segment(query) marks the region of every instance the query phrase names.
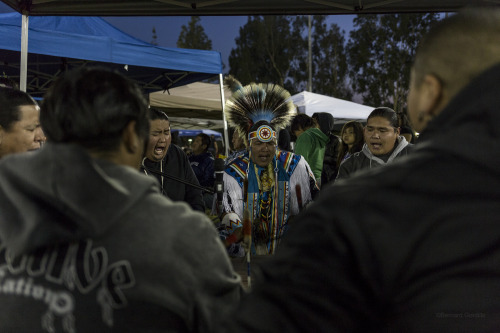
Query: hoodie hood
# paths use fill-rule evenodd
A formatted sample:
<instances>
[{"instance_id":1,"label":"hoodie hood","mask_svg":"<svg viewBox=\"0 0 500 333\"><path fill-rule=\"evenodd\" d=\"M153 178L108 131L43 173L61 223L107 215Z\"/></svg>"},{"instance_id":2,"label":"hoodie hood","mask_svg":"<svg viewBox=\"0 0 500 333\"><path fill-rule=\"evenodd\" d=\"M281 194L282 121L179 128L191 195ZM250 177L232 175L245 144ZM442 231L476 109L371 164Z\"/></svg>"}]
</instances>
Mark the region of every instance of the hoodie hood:
<instances>
[{"instance_id":1,"label":"hoodie hood","mask_svg":"<svg viewBox=\"0 0 500 333\"><path fill-rule=\"evenodd\" d=\"M318 112L313 115L316 115L319 126L320 126L320 130L326 135L327 135L332 131L334 130L334 117L330 113L324 112Z\"/></svg>"},{"instance_id":2,"label":"hoodie hood","mask_svg":"<svg viewBox=\"0 0 500 333\"><path fill-rule=\"evenodd\" d=\"M420 135L417 146L417 150L437 150L463 157L490 169L496 173L500 173L500 152L498 148L500 143L500 96L498 89L500 82L500 63L487 70L477 77L450 101L447 107L430 122L427 127Z\"/></svg>"},{"instance_id":3,"label":"hoodie hood","mask_svg":"<svg viewBox=\"0 0 500 333\"><path fill-rule=\"evenodd\" d=\"M318 145L321 148L325 147L329 139L327 135L324 134L320 129L316 128L311 128L307 130L301 135L306 135L311 137Z\"/></svg>"},{"instance_id":4,"label":"hoodie hood","mask_svg":"<svg viewBox=\"0 0 500 333\"><path fill-rule=\"evenodd\" d=\"M8 156L0 161L0 240L18 255L33 251L38 247L53 244L59 241L76 240L89 237L95 237L105 232L141 199L147 191L154 191L156 186L154 180L129 167L91 158L82 148L76 145L47 143L41 150L31 153Z\"/></svg>"},{"instance_id":5,"label":"hoodie hood","mask_svg":"<svg viewBox=\"0 0 500 333\"><path fill-rule=\"evenodd\" d=\"M397 139L398 144L391 154L386 162L380 158L374 155L373 154L369 149L367 144L365 143L362 148L362 151L365 156L370 159L370 166L371 168L371 163L372 161L376 161L377 163L382 165L390 163L407 147L409 143L408 142L403 136L399 136Z\"/></svg>"}]
</instances>

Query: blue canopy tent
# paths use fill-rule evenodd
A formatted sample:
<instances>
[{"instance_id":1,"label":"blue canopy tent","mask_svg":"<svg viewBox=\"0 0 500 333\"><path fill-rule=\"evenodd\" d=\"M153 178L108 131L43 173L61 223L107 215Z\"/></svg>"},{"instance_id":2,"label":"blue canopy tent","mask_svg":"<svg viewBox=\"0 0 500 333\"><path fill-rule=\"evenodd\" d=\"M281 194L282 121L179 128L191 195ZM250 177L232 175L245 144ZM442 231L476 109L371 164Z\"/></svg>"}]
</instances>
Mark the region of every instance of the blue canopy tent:
<instances>
[{"instance_id":1,"label":"blue canopy tent","mask_svg":"<svg viewBox=\"0 0 500 333\"><path fill-rule=\"evenodd\" d=\"M0 73L20 82L21 89L26 91L34 97L41 97L54 79L63 72L72 68L91 65L100 65L117 70L138 83L145 93L163 90L219 76L221 103L223 108L222 69L222 62L220 53L216 51L184 49L159 47L135 38L114 27L100 17L70 16L41 16L29 17L17 13L0 14ZM224 130L227 134L227 124L223 113Z\"/></svg>"},{"instance_id":2,"label":"blue canopy tent","mask_svg":"<svg viewBox=\"0 0 500 333\"><path fill-rule=\"evenodd\" d=\"M193 82L215 77L222 72L222 63L220 53L215 51L197 50L159 47L137 39L117 29L99 17L39 16L29 17L28 36L27 86L26 91L34 96L41 96L52 80L64 70L93 63L115 68L139 83L145 91L163 90ZM18 13L0 14L0 73L13 78L21 78L20 69L22 29L22 15Z\"/></svg>"}]
</instances>

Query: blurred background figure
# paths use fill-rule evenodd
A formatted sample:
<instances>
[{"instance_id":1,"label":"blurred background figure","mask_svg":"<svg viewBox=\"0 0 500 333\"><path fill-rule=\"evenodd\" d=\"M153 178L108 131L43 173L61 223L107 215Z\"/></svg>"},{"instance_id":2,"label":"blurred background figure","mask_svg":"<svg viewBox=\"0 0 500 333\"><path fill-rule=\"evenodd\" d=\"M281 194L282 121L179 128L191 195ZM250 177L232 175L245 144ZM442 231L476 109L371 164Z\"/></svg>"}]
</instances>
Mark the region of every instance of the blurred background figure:
<instances>
[{"instance_id":1,"label":"blurred background figure","mask_svg":"<svg viewBox=\"0 0 500 333\"><path fill-rule=\"evenodd\" d=\"M215 179L214 170L214 156L208 151L211 141L210 137L206 134L200 132L195 138L192 144L192 153L188 158L191 166L198 180L199 184L203 187L209 188L210 190L214 190L214 183ZM210 192L203 192L203 198L206 209L211 209L213 201L214 194Z\"/></svg>"},{"instance_id":2,"label":"blurred background figure","mask_svg":"<svg viewBox=\"0 0 500 333\"><path fill-rule=\"evenodd\" d=\"M302 155L308 163L316 179L317 184L321 187L321 177L323 166L323 161L325 153L326 145L328 141L328 137L320 130L317 121L305 114L297 114L293 119L290 126L292 132L297 138L294 148L294 152L299 155Z\"/></svg>"},{"instance_id":3,"label":"blurred background figure","mask_svg":"<svg viewBox=\"0 0 500 333\"><path fill-rule=\"evenodd\" d=\"M26 93L15 88L5 87L0 87L0 158L13 153L20 153L38 149L42 146L46 139L42 130L39 119L40 109L36 101Z\"/></svg>"},{"instance_id":4,"label":"blurred background figure","mask_svg":"<svg viewBox=\"0 0 500 333\"><path fill-rule=\"evenodd\" d=\"M337 176L338 172L338 167L337 162L340 151L340 145L341 147L340 139L335 135L334 130L335 121L334 117L330 113L324 112L315 112L311 117L316 120L319 125L320 129L324 134L328 136L328 141L326 145L324 157L323 162L323 167L321 177L321 183L322 187L329 183L333 183Z\"/></svg>"},{"instance_id":5,"label":"blurred background figure","mask_svg":"<svg viewBox=\"0 0 500 333\"><path fill-rule=\"evenodd\" d=\"M416 134L412 127L410 122L405 112L399 112L397 113L398 117L398 122L400 129L400 135L404 136L406 140L410 143L414 144L417 138L416 139Z\"/></svg>"},{"instance_id":6,"label":"blurred background figure","mask_svg":"<svg viewBox=\"0 0 500 333\"><path fill-rule=\"evenodd\" d=\"M246 144L244 139L240 132L237 128L234 128L233 130L231 144L232 142L232 147L231 152L229 155L225 160L225 165L227 165L228 164L238 156L244 154L246 151Z\"/></svg>"},{"instance_id":7,"label":"blurred background figure","mask_svg":"<svg viewBox=\"0 0 500 333\"><path fill-rule=\"evenodd\" d=\"M289 131L288 128L282 128L278 133L278 140L277 145L280 150L288 151L292 151L293 149L291 143L291 136Z\"/></svg>"},{"instance_id":8,"label":"blurred background figure","mask_svg":"<svg viewBox=\"0 0 500 333\"><path fill-rule=\"evenodd\" d=\"M210 144L208 148L208 152L210 152L214 158L217 158L219 153L219 148L214 134L213 133L210 137L211 141L210 140Z\"/></svg>"},{"instance_id":9,"label":"blurred background figure","mask_svg":"<svg viewBox=\"0 0 500 333\"><path fill-rule=\"evenodd\" d=\"M364 140L363 125L357 121L348 121L343 126L340 133L341 141L340 149L337 161L338 168L340 168L340 164L349 157L353 154L362 150L364 144Z\"/></svg>"}]
</instances>

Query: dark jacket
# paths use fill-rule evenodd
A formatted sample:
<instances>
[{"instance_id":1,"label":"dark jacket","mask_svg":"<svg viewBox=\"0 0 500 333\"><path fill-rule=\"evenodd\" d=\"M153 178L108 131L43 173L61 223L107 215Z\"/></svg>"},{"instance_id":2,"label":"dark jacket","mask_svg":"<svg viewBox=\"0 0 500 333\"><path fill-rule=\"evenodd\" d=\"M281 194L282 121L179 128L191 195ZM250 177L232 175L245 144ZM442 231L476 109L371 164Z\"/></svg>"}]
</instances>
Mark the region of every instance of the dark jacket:
<instances>
[{"instance_id":1,"label":"dark jacket","mask_svg":"<svg viewBox=\"0 0 500 333\"><path fill-rule=\"evenodd\" d=\"M199 186L199 182L190 165L187 155L183 152L181 148L174 144L170 144L169 148L165 157L161 162L155 162L145 159L144 163L147 168L151 168L157 171L163 170L163 172L169 175ZM150 173L158 179L160 186L163 184L163 193L165 194L174 201L182 201L186 202L194 209L198 211L204 212L205 209L202 197L202 191L199 189L166 177L161 177L160 175Z\"/></svg>"},{"instance_id":2,"label":"dark jacket","mask_svg":"<svg viewBox=\"0 0 500 333\"><path fill-rule=\"evenodd\" d=\"M413 149L413 145L408 143L403 136L399 136L397 140L397 145L386 162L380 158L372 154L366 144L364 144L362 150L353 154L340 164L337 180L350 177L355 173L363 169L372 168L391 163L396 159L407 155Z\"/></svg>"},{"instance_id":3,"label":"dark jacket","mask_svg":"<svg viewBox=\"0 0 500 333\"><path fill-rule=\"evenodd\" d=\"M240 279L235 277L223 246L211 221L203 214L193 211L184 203L175 203L160 194L155 180L132 168L91 158L79 146L47 143L39 152L13 155L0 160L0 332L151 332L208 332L213 326L215 316L225 313L239 300Z\"/></svg>"},{"instance_id":4,"label":"dark jacket","mask_svg":"<svg viewBox=\"0 0 500 333\"><path fill-rule=\"evenodd\" d=\"M338 170L337 165L337 161L340 149L340 140L334 133L334 117L330 113L324 112L318 112L312 115L316 117L321 130L324 134L328 136L328 141L326 144L323 162L323 166L321 176L321 185L323 189L328 183L333 183L337 176Z\"/></svg>"},{"instance_id":5,"label":"dark jacket","mask_svg":"<svg viewBox=\"0 0 500 333\"><path fill-rule=\"evenodd\" d=\"M338 156L340 151L341 143L340 139L334 134L331 131L328 135L328 141L326 145L324 158L323 163L323 167L321 179L322 183L322 188L329 183L333 184L338 174L337 163Z\"/></svg>"},{"instance_id":6,"label":"dark jacket","mask_svg":"<svg viewBox=\"0 0 500 333\"><path fill-rule=\"evenodd\" d=\"M368 169L349 179L340 181L320 194L319 199L296 218L297 223L290 231L275 256L261 265L262 274L252 280L252 293L229 319L225 332L411 332L418 333L497 332L500 327L500 162L500 106L500 64L475 80L453 100L426 128L412 153L382 168Z\"/></svg>"},{"instance_id":7,"label":"dark jacket","mask_svg":"<svg viewBox=\"0 0 500 333\"><path fill-rule=\"evenodd\" d=\"M201 186L206 187L213 189L215 179L214 170L214 158L210 152L205 152L198 155L190 155L189 160L190 164Z\"/></svg>"}]
</instances>

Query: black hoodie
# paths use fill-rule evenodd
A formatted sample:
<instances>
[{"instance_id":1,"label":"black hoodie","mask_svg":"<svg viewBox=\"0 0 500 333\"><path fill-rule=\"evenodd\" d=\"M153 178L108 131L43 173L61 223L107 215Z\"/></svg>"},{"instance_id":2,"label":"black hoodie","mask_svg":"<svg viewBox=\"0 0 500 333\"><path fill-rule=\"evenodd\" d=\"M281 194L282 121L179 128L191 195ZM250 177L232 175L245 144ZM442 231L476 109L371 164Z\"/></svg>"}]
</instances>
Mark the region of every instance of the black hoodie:
<instances>
[{"instance_id":1,"label":"black hoodie","mask_svg":"<svg viewBox=\"0 0 500 333\"><path fill-rule=\"evenodd\" d=\"M334 182L338 174L337 161L340 149L340 140L334 133L334 117L330 113L324 112L318 112L313 114L313 117L316 117L321 130L324 134L328 136L328 141L325 149L325 153L323 161L323 166L321 178L321 185L324 189L326 184Z\"/></svg>"},{"instance_id":2,"label":"black hoodie","mask_svg":"<svg viewBox=\"0 0 500 333\"><path fill-rule=\"evenodd\" d=\"M385 167L360 172L356 177L340 181L320 194L319 199L294 219L299 222L291 229L276 255L262 266L261 278L254 279L252 293L242 304L226 327L228 332L410 332L418 333L500 332L500 148L500 64L473 80L428 126L412 153Z\"/></svg>"}]
</instances>

